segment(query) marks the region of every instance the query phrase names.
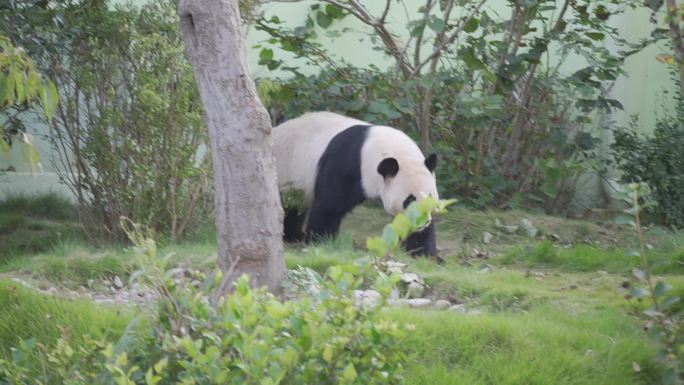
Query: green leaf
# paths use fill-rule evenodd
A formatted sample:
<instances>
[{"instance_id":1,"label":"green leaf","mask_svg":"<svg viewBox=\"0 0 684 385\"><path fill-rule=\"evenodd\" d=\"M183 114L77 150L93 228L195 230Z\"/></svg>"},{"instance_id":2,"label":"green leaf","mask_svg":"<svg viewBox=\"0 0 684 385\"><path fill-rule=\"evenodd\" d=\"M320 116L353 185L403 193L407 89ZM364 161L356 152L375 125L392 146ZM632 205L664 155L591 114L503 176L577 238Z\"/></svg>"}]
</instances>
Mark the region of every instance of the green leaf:
<instances>
[{"instance_id":1,"label":"green leaf","mask_svg":"<svg viewBox=\"0 0 684 385\"><path fill-rule=\"evenodd\" d=\"M677 303L681 300L678 296L668 296L662 303L662 308L666 309Z\"/></svg>"},{"instance_id":2,"label":"green leaf","mask_svg":"<svg viewBox=\"0 0 684 385\"><path fill-rule=\"evenodd\" d=\"M368 237L366 241L366 246L368 250L378 256L385 256L388 250L382 238L378 237Z\"/></svg>"},{"instance_id":3,"label":"green leaf","mask_svg":"<svg viewBox=\"0 0 684 385\"><path fill-rule=\"evenodd\" d=\"M474 32L478 28L479 24L479 19L473 17L466 23L463 29L465 32L470 33Z\"/></svg>"},{"instance_id":4,"label":"green leaf","mask_svg":"<svg viewBox=\"0 0 684 385\"><path fill-rule=\"evenodd\" d=\"M642 270L638 268L634 268L632 271L632 273L637 279L641 280L645 280L646 278L646 273Z\"/></svg>"},{"instance_id":5,"label":"green leaf","mask_svg":"<svg viewBox=\"0 0 684 385\"><path fill-rule=\"evenodd\" d=\"M443 30L444 30L445 24L444 20L438 17L434 16L435 17L431 17L428 21L428 26L434 31L439 32Z\"/></svg>"},{"instance_id":6,"label":"green leaf","mask_svg":"<svg viewBox=\"0 0 684 385\"><path fill-rule=\"evenodd\" d=\"M399 241L398 237L396 233L393 229L391 225L386 225L383 230L382 237L382 239L385 244L388 248L393 249L397 245Z\"/></svg>"},{"instance_id":7,"label":"green leaf","mask_svg":"<svg viewBox=\"0 0 684 385\"><path fill-rule=\"evenodd\" d=\"M659 298L660 297L672 289L672 286L662 281L661 281L656 284L656 285L654 289L654 293L655 297Z\"/></svg>"},{"instance_id":8,"label":"green leaf","mask_svg":"<svg viewBox=\"0 0 684 385\"><path fill-rule=\"evenodd\" d=\"M544 194L551 198L555 198L558 194L559 190L555 182L550 181L546 181L542 186L542 190Z\"/></svg>"},{"instance_id":9,"label":"green leaf","mask_svg":"<svg viewBox=\"0 0 684 385\"><path fill-rule=\"evenodd\" d=\"M59 97L56 87L52 81L46 81L41 88L40 94L44 112L45 116L50 120L54 117L58 103Z\"/></svg>"},{"instance_id":10,"label":"green leaf","mask_svg":"<svg viewBox=\"0 0 684 385\"><path fill-rule=\"evenodd\" d=\"M399 213L394 219L392 223L392 227L400 239L405 239L408 235L411 230L411 222L404 213Z\"/></svg>"},{"instance_id":11,"label":"green leaf","mask_svg":"<svg viewBox=\"0 0 684 385\"><path fill-rule=\"evenodd\" d=\"M346 381L351 382L355 380L357 376L357 373L355 368L353 364L349 363L345 368L343 372L343 377Z\"/></svg>"},{"instance_id":12,"label":"green leaf","mask_svg":"<svg viewBox=\"0 0 684 385\"><path fill-rule=\"evenodd\" d=\"M593 40L597 41L602 40L605 38L605 34L600 32L587 32L584 34Z\"/></svg>"},{"instance_id":13,"label":"green leaf","mask_svg":"<svg viewBox=\"0 0 684 385\"><path fill-rule=\"evenodd\" d=\"M316 20L318 25L322 28L327 28L331 25L333 18L327 14L322 12L318 12L316 16Z\"/></svg>"},{"instance_id":14,"label":"green leaf","mask_svg":"<svg viewBox=\"0 0 684 385\"><path fill-rule=\"evenodd\" d=\"M332 362L333 354L333 349L330 345L326 345L326 346L322 355L324 360L329 364Z\"/></svg>"},{"instance_id":15,"label":"green leaf","mask_svg":"<svg viewBox=\"0 0 684 385\"><path fill-rule=\"evenodd\" d=\"M623 225L636 226L636 224L632 216L627 215L623 214L619 214L615 219L615 223L619 225Z\"/></svg>"},{"instance_id":16,"label":"green leaf","mask_svg":"<svg viewBox=\"0 0 684 385\"><path fill-rule=\"evenodd\" d=\"M641 298L649 295L649 291L644 288L633 286L629 288L629 296L633 297L634 298Z\"/></svg>"},{"instance_id":17,"label":"green leaf","mask_svg":"<svg viewBox=\"0 0 684 385\"><path fill-rule=\"evenodd\" d=\"M416 38L421 35L423 34L425 28L425 24L424 22L417 25L413 28L412 28L410 32L410 36Z\"/></svg>"},{"instance_id":18,"label":"green leaf","mask_svg":"<svg viewBox=\"0 0 684 385\"><path fill-rule=\"evenodd\" d=\"M11 149L9 145L4 139L0 138L0 155L5 156L9 153L10 149Z\"/></svg>"},{"instance_id":19,"label":"green leaf","mask_svg":"<svg viewBox=\"0 0 684 385\"><path fill-rule=\"evenodd\" d=\"M326 5L325 10L326 14L335 19L339 19L345 16L346 15L342 9L335 6L331 4L327 4L329 5Z\"/></svg>"},{"instance_id":20,"label":"green leaf","mask_svg":"<svg viewBox=\"0 0 684 385\"><path fill-rule=\"evenodd\" d=\"M422 199L421 199L419 203L419 210L423 212L424 213L432 213L438 206L438 201L431 197L426 197Z\"/></svg>"},{"instance_id":21,"label":"green leaf","mask_svg":"<svg viewBox=\"0 0 684 385\"><path fill-rule=\"evenodd\" d=\"M16 105L22 105L26 100L25 84L22 73L19 71L14 71L14 78L16 99Z\"/></svg>"},{"instance_id":22,"label":"green leaf","mask_svg":"<svg viewBox=\"0 0 684 385\"><path fill-rule=\"evenodd\" d=\"M269 61L273 59L273 50L268 48L264 48L260 51L259 55L260 61L264 61L265 62Z\"/></svg>"}]
</instances>

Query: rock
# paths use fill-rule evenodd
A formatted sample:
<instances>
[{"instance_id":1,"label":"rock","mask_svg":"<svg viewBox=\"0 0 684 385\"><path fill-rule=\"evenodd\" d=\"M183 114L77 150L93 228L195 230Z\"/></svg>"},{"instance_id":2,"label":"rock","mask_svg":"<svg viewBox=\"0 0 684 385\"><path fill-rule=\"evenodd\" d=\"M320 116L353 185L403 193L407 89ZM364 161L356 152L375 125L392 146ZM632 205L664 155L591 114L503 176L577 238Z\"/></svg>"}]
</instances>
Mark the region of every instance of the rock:
<instances>
[{"instance_id":1,"label":"rock","mask_svg":"<svg viewBox=\"0 0 684 385\"><path fill-rule=\"evenodd\" d=\"M403 282L408 284L415 281L418 282L422 282L422 281L418 275L414 273L404 273L400 275L400 280Z\"/></svg>"},{"instance_id":2,"label":"rock","mask_svg":"<svg viewBox=\"0 0 684 385\"><path fill-rule=\"evenodd\" d=\"M354 290L353 294L354 296L354 302L356 306L365 308L370 309L374 308L379 305L381 300L381 296L379 292L372 290Z\"/></svg>"},{"instance_id":3,"label":"rock","mask_svg":"<svg viewBox=\"0 0 684 385\"><path fill-rule=\"evenodd\" d=\"M388 261L386 264L386 268L388 273L392 273L401 274L403 273L404 269L407 265L404 263L393 261Z\"/></svg>"},{"instance_id":4,"label":"rock","mask_svg":"<svg viewBox=\"0 0 684 385\"><path fill-rule=\"evenodd\" d=\"M399 292L395 287L390 293L387 300L388 300L389 303L391 301L396 302L399 298Z\"/></svg>"},{"instance_id":5,"label":"rock","mask_svg":"<svg viewBox=\"0 0 684 385\"><path fill-rule=\"evenodd\" d=\"M485 244L487 244L491 243L492 239L493 239L493 235L491 233L484 231L486 232L483 232L482 242Z\"/></svg>"},{"instance_id":6,"label":"rock","mask_svg":"<svg viewBox=\"0 0 684 385\"><path fill-rule=\"evenodd\" d=\"M446 309L451 306L451 304L448 300L440 299L436 301L435 301L433 306L435 306L433 307L440 310L445 309Z\"/></svg>"},{"instance_id":7,"label":"rock","mask_svg":"<svg viewBox=\"0 0 684 385\"><path fill-rule=\"evenodd\" d=\"M482 312L480 310L476 309L471 309L473 310L469 310L465 313L468 315L480 315Z\"/></svg>"},{"instance_id":8,"label":"rock","mask_svg":"<svg viewBox=\"0 0 684 385\"><path fill-rule=\"evenodd\" d=\"M487 264L483 264L479 267L478 272L478 273L482 273L485 274L490 273L494 270L493 269L490 265Z\"/></svg>"},{"instance_id":9,"label":"rock","mask_svg":"<svg viewBox=\"0 0 684 385\"><path fill-rule=\"evenodd\" d=\"M113 286L115 289L120 290L124 287L122 282L119 276L115 276L112 282Z\"/></svg>"},{"instance_id":10,"label":"rock","mask_svg":"<svg viewBox=\"0 0 684 385\"><path fill-rule=\"evenodd\" d=\"M417 281L413 281L408 284L407 289L406 296L409 298L418 298L422 296L425 288L423 284Z\"/></svg>"},{"instance_id":11,"label":"rock","mask_svg":"<svg viewBox=\"0 0 684 385\"><path fill-rule=\"evenodd\" d=\"M433 301L427 298L415 298L413 299L409 299L407 302L409 306L417 308L423 308L431 305Z\"/></svg>"},{"instance_id":12,"label":"rock","mask_svg":"<svg viewBox=\"0 0 684 385\"><path fill-rule=\"evenodd\" d=\"M502 223L499 219L495 219L495 227L504 231L510 234L512 234L518 231L519 226L517 225L506 225Z\"/></svg>"},{"instance_id":13,"label":"rock","mask_svg":"<svg viewBox=\"0 0 684 385\"><path fill-rule=\"evenodd\" d=\"M388 303L392 305L399 306L409 306L409 299L403 298L397 298L399 299L392 300L388 300Z\"/></svg>"},{"instance_id":14,"label":"rock","mask_svg":"<svg viewBox=\"0 0 684 385\"><path fill-rule=\"evenodd\" d=\"M531 221L526 218L522 218L520 221L520 226L524 232L528 237L533 238L537 236L538 230L532 223Z\"/></svg>"},{"instance_id":15,"label":"rock","mask_svg":"<svg viewBox=\"0 0 684 385\"><path fill-rule=\"evenodd\" d=\"M448 310L451 311L462 313L466 313L466 310L465 305L461 304L457 304L449 307Z\"/></svg>"}]
</instances>

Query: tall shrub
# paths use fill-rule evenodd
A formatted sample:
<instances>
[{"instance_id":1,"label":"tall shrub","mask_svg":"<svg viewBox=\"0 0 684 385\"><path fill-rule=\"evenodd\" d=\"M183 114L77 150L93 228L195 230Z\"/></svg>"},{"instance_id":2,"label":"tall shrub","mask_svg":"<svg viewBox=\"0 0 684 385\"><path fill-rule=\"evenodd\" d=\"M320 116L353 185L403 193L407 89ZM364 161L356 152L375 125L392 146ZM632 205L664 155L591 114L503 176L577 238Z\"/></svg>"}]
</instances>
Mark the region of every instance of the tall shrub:
<instances>
[{"instance_id":1,"label":"tall shrub","mask_svg":"<svg viewBox=\"0 0 684 385\"><path fill-rule=\"evenodd\" d=\"M624 58L649 42L627 42L607 21L638 2L547 0L505 2L507 9L498 13L490 11L488 0L468 2L424 0L405 25L388 17L393 7L415 7L416 3L386 1L375 13L358 1L322 0L313 4L304 25L289 29L278 16L259 20L255 26L271 35L263 44L259 62L271 69L279 68L296 74L281 87L269 87L272 105L283 104L275 112L283 111L283 118L307 103L315 107L322 106L380 123L389 123L413 132L424 148L432 146L444 156L439 176L440 188L446 196L456 195L477 206L511 207L522 204L541 206L549 213L566 210L574 194L574 180L587 169L595 141L589 133L592 128L590 116L594 111L621 108L620 102L605 97L606 87L620 75ZM375 67L353 68L328 50L316 40L321 31L333 37L345 32L335 21L345 18L355 18L364 24L373 49L386 53L392 66L384 71ZM321 68L319 75L305 77L298 68L276 56L270 45L275 45ZM563 64L571 55L582 65L572 72L563 69ZM606 39L623 49L619 53L605 48ZM409 31L408 36L391 32L401 28Z\"/></svg>"},{"instance_id":2,"label":"tall shrub","mask_svg":"<svg viewBox=\"0 0 684 385\"><path fill-rule=\"evenodd\" d=\"M636 122L629 127L614 130L614 142L611 146L617 167L622 173L622 181L626 183L637 182L645 182L650 187L652 196L657 205L645 209L646 218L657 223L680 228L684 228L684 151L684 101L680 98L674 115L658 120L652 135L645 135L640 133L639 126Z\"/></svg>"},{"instance_id":3,"label":"tall shrub","mask_svg":"<svg viewBox=\"0 0 684 385\"><path fill-rule=\"evenodd\" d=\"M202 121L202 110L192 72L185 59L177 27L174 1L159 0L138 8L132 5L110 7L106 2L57 2L54 8L23 8L27 20L50 12L42 21L59 20L53 24L38 24L34 31L23 31L24 35L33 33L46 49L38 50L40 62L56 83L62 100L51 128L62 179L78 198L82 220L94 238L123 238L117 226L120 217L124 216L148 225L172 238L182 235L200 216L199 211L209 208L207 177L210 169L206 143L206 129Z\"/></svg>"}]
</instances>

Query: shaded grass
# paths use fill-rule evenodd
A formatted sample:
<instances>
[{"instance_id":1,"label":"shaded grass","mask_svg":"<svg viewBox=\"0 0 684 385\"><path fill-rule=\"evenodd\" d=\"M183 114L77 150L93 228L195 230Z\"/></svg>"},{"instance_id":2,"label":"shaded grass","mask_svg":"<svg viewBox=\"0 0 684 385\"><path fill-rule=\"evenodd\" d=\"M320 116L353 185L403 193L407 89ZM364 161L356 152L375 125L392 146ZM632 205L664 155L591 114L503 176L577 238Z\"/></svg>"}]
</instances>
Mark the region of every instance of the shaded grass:
<instances>
[{"instance_id":1,"label":"shaded grass","mask_svg":"<svg viewBox=\"0 0 684 385\"><path fill-rule=\"evenodd\" d=\"M18 196L11 196L0 202L0 265L20 256L38 253L49 250L64 241L84 239L82 228L77 221L76 208L70 201L55 194L34 197Z\"/></svg>"},{"instance_id":2,"label":"shaded grass","mask_svg":"<svg viewBox=\"0 0 684 385\"><path fill-rule=\"evenodd\" d=\"M60 335L60 326L69 332L76 342L86 334L96 337L109 335L115 338L121 334L132 316L132 312L117 308L98 306L84 300L68 301L40 294L17 283L9 281L0 281L0 354L4 354L9 352L10 347L17 346L20 339L33 338L37 341L48 343L56 340Z\"/></svg>"},{"instance_id":3,"label":"shaded grass","mask_svg":"<svg viewBox=\"0 0 684 385\"><path fill-rule=\"evenodd\" d=\"M390 318L415 324L417 328L403 339L403 350L410 355L407 371L407 384L613 384L617 385L654 383L657 376L652 364L654 350L636 325L627 317L608 311L596 311L578 316L569 316L563 309L548 305L526 314L487 314L471 316L446 312L417 311L404 309L388 309L385 314ZM638 374L630 368L633 361L641 366L642 371Z\"/></svg>"},{"instance_id":4,"label":"shaded grass","mask_svg":"<svg viewBox=\"0 0 684 385\"><path fill-rule=\"evenodd\" d=\"M139 265L134 257L123 249L96 249L74 241L61 243L47 252L30 257L15 258L0 266L0 273L17 272L30 275L39 279L44 279L59 285L70 287L87 286L91 279L111 279L117 276L125 280Z\"/></svg>"},{"instance_id":5,"label":"shaded grass","mask_svg":"<svg viewBox=\"0 0 684 385\"><path fill-rule=\"evenodd\" d=\"M74 204L68 199L56 194L45 194L36 196L14 195L8 196L0 202L0 213L11 213L29 217L67 221L75 221L78 219L77 210Z\"/></svg>"}]
</instances>

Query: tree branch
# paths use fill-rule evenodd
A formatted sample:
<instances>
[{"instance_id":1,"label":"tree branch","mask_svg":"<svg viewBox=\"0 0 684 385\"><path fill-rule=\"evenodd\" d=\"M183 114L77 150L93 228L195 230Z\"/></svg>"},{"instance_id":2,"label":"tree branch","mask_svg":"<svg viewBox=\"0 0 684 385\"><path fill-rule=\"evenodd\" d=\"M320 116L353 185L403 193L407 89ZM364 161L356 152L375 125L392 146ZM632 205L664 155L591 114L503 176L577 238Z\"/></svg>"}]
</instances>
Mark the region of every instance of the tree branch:
<instances>
[{"instance_id":1,"label":"tree branch","mask_svg":"<svg viewBox=\"0 0 684 385\"><path fill-rule=\"evenodd\" d=\"M448 37L435 48L434 48L432 53L417 66L413 70L411 77L417 75L427 63L428 63L434 58L440 55L444 49L446 49L449 45L453 43L458 36L463 30L469 21L473 19L487 0L480 0L467 17L460 22Z\"/></svg>"}]
</instances>

